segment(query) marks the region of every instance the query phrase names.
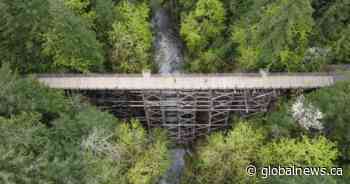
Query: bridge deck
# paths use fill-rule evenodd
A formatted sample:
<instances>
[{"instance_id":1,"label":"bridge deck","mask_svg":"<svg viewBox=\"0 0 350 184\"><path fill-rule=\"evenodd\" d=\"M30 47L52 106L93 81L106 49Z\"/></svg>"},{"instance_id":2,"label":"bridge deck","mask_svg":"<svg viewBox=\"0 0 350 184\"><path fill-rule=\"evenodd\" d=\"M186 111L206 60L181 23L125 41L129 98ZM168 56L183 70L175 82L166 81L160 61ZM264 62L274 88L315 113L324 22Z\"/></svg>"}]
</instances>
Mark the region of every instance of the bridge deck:
<instances>
[{"instance_id":1,"label":"bridge deck","mask_svg":"<svg viewBox=\"0 0 350 184\"><path fill-rule=\"evenodd\" d=\"M166 76L162 75L120 75L97 74L81 75L73 74L51 75L41 75L37 76L39 81L53 88L65 89L68 95L76 93L82 94L90 100L95 105L114 114L120 119L139 118L143 124L149 128L158 127L163 127L169 130L169 136L179 143L189 142L194 140L198 137L229 126L230 117L233 115L245 117L257 113L267 112L278 98L289 89L312 88L318 88L332 85L337 80L344 80L346 76L329 73L273 73L267 76L255 73L236 74L186 75L170 75Z\"/></svg>"},{"instance_id":2,"label":"bridge deck","mask_svg":"<svg viewBox=\"0 0 350 184\"><path fill-rule=\"evenodd\" d=\"M278 74L271 74L267 76L263 76L259 74L238 74L186 75L170 75L166 76L154 75L115 75L102 74L80 75L69 74L59 75L41 75L37 76L38 80L52 88L79 90L103 90L109 89L132 90L154 90L158 89L175 90L196 90L219 89L279 89L310 88L318 88L333 85L338 76L332 74L320 73L280 73Z\"/></svg>"}]
</instances>

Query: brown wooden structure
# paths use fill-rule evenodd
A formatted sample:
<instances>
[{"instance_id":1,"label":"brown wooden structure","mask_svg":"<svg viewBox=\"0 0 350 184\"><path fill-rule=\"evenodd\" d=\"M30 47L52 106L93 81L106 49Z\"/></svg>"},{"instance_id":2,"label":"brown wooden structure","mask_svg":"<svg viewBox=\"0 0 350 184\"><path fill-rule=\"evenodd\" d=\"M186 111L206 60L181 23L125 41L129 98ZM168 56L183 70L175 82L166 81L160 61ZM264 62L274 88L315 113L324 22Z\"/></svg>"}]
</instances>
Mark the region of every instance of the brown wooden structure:
<instances>
[{"instance_id":1,"label":"brown wooden structure","mask_svg":"<svg viewBox=\"0 0 350 184\"><path fill-rule=\"evenodd\" d=\"M266 112L271 104L282 94L290 90L305 89L313 89L331 85L336 81L337 75L315 73L317 74L277 74L266 76L261 76L260 74L196 75L154 76L130 75L42 75L38 77L39 81L53 88L65 89L67 93L80 93L89 98L91 102L103 109L111 112L121 119L137 118L149 128L160 127L168 128L171 137L179 143L192 141L200 136L216 130L224 128L229 126L229 119L232 115L247 116L256 113Z\"/></svg>"}]
</instances>

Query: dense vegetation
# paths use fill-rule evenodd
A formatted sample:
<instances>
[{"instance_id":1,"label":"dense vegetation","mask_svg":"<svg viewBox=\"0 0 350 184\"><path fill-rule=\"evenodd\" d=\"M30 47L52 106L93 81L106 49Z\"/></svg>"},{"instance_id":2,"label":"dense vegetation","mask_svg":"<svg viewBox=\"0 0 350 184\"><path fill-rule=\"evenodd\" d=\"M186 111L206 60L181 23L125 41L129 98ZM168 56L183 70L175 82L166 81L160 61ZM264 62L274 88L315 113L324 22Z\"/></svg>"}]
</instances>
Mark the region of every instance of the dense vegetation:
<instances>
[{"instance_id":1,"label":"dense vegetation","mask_svg":"<svg viewBox=\"0 0 350 184\"><path fill-rule=\"evenodd\" d=\"M110 114L100 111L83 101L79 96L65 97L62 91L53 90L41 85L32 77L22 78L10 71L9 67L6 63L0 70L0 83L1 87L0 96L0 182L5 184L36 183L99 183L152 184L157 182L170 166L169 149L171 145L164 130L155 129L148 132L134 119L127 123L118 120ZM293 98L289 101L281 101L278 107L270 114L253 117L247 121L239 120L233 121L233 129L226 132L218 132L199 142L194 155L189 159L185 175L182 179L184 184L191 183L283 183L315 183L319 182L334 183L344 183L350 171L349 162L350 158L349 151L350 143L348 137L350 130L348 123L350 119L349 104L350 82L340 82L336 86L323 89L310 93L304 98ZM261 180L261 176L247 177L245 169L248 164L253 164L257 166L282 166L318 166L327 167L338 166L343 168L343 177L272 177ZM294 108L300 102L303 107ZM300 111L303 116L299 116Z\"/></svg>"},{"instance_id":2,"label":"dense vegetation","mask_svg":"<svg viewBox=\"0 0 350 184\"><path fill-rule=\"evenodd\" d=\"M262 69L291 72L323 71L327 64L350 64L350 0L114 0L0 0L0 183L15 184L155 184L170 167L169 151L173 145L168 139L166 131L158 129L145 130L137 120L123 122L107 112L101 112L79 96L67 97L63 91L49 89L41 85L31 76L23 78L23 74L42 73L78 73L101 72L138 73L145 69L155 70L153 59L155 35L151 19L156 3L168 8L174 20L173 24L183 45L186 72L210 72L255 71ZM244 120L234 117L232 123L232 129L212 134L194 144L193 155L188 157L185 174L182 180L183 184L279 183L291 184L324 183L338 184L349 183L350 169L350 82L340 82L335 86L313 91L304 95L292 96L281 99L271 113L258 115ZM263 180L261 176L247 177L245 168L251 164L260 167L269 165L343 167L343 177L271 177Z\"/></svg>"},{"instance_id":3,"label":"dense vegetation","mask_svg":"<svg viewBox=\"0 0 350 184\"><path fill-rule=\"evenodd\" d=\"M255 70L261 68L266 68L272 71L316 71L321 69L325 63L348 63L349 54L349 38L348 31L350 16L349 10L350 6L349 2L339 0L333 1L307 0L293 1L287 0L259 1L249 0L245 1L237 0L208 0L194 0L190 1L180 1L183 6L183 10L181 22L181 30L187 49L191 71L204 72L223 71L223 67L232 70L233 65L243 70Z\"/></svg>"},{"instance_id":4,"label":"dense vegetation","mask_svg":"<svg viewBox=\"0 0 350 184\"><path fill-rule=\"evenodd\" d=\"M233 122L233 129L223 133L218 133L211 135L205 140L200 143L195 155L189 160L189 164L183 182L184 184L191 183L216 183L220 184L243 183L284 183L288 184L295 183L347 183L350 172L349 158L349 143L348 136L350 132L349 123L350 82L340 82L336 86L323 89L310 93L304 98L293 98L289 101L282 101L275 111L266 115L257 116L252 118L247 121L238 120ZM302 166L343 167L343 177L329 177L323 176L315 177L271 177L263 180L261 175L256 177L247 177L246 168L249 164L253 164L258 167L267 166ZM301 106L295 107L301 102Z\"/></svg>"},{"instance_id":5,"label":"dense vegetation","mask_svg":"<svg viewBox=\"0 0 350 184\"><path fill-rule=\"evenodd\" d=\"M58 184L81 183L96 184L100 183L137 184L154 184L166 170L169 164L168 151L170 144L164 131L156 129L149 133L135 120L128 123L121 122L108 113L99 111L95 108L81 101L78 97L68 98L63 95L62 91L55 91L42 86L32 78L23 79L10 72L6 65L0 69L0 82L1 86L0 99L0 183L7 184L41 184L54 183Z\"/></svg>"},{"instance_id":6,"label":"dense vegetation","mask_svg":"<svg viewBox=\"0 0 350 184\"><path fill-rule=\"evenodd\" d=\"M151 24L152 6L155 2L160 2L171 10L174 18L174 25L178 30L185 46L186 70L192 72L226 72L236 70L256 70L263 68L273 71L321 71L326 63L350 63L350 41L350 3L346 0L263 0L259 1L249 0L156 0L152 1L140 0L35 0L26 1L18 0L1 0L0 5L0 52L1 62L8 62L21 73L40 72L97 72L110 71L131 73L140 72L144 69L153 69L152 54L154 35Z\"/></svg>"}]
</instances>

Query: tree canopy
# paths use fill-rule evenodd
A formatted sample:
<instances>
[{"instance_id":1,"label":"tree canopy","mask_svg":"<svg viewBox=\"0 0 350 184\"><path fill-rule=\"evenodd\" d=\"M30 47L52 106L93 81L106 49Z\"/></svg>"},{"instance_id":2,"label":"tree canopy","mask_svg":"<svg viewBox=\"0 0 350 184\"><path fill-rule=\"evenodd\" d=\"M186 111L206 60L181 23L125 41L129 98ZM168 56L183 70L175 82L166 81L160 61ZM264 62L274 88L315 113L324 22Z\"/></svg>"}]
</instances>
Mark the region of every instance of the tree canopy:
<instances>
[{"instance_id":1,"label":"tree canopy","mask_svg":"<svg viewBox=\"0 0 350 184\"><path fill-rule=\"evenodd\" d=\"M172 36L180 37L184 43L185 69L190 72L212 73L217 72L248 71L257 71L262 68L272 71L304 72L309 71L323 71L327 64L349 63L349 48L350 30L349 25L350 13L350 3L346 0L334 0L330 1L318 0L262 0L258 1L248 0L173 0L169 1L159 1L159 5L171 12L174 29L179 33ZM91 72L108 72L139 73L145 69L154 69L154 38L155 32L151 17L157 9L152 9L153 2L141 0L136 1L122 0L35 0L27 1L13 0L3 0L0 4L1 9L0 54L2 60L10 63L12 68L17 70L21 73L70 72L86 73Z\"/></svg>"},{"instance_id":2,"label":"tree canopy","mask_svg":"<svg viewBox=\"0 0 350 184\"><path fill-rule=\"evenodd\" d=\"M54 65L58 68L65 68L72 71L84 72L101 70L104 61L103 52L101 45L96 38L96 33L88 27L88 25L82 17L77 16L70 11L58 1L57 3L51 1L51 7L50 7L53 19L49 30L43 36L45 41L44 45L43 53L48 56L52 56Z\"/></svg>"},{"instance_id":3,"label":"tree canopy","mask_svg":"<svg viewBox=\"0 0 350 184\"><path fill-rule=\"evenodd\" d=\"M116 17L116 21L113 23L113 27L110 33L110 38L113 48L112 61L112 68L117 71L122 72L135 73L140 72L144 69L149 69L150 57L151 57L152 39L153 39L150 25L149 21L149 13L150 9L146 3L132 3L128 1L121 1L115 8Z\"/></svg>"},{"instance_id":4,"label":"tree canopy","mask_svg":"<svg viewBox=\"0 0 350 184\"><path fill-rule=\"evenodd\" d=\"M272 72L324 72L329 64L350 64L350 0L157 0L153 1L139 0L0 0L0 183L11 184L151 184L158 183L171 164L170 150L173 146L165 129L145 129L138 119L121 121L108 112L100 111L78 95L66 96L64 91L51 89L40 84L31 74L38 73L139 73L145 70L156 69L154 60L157 47L159 33L154 28L161 27L157 11L169 12L169 17L164 18L173 27L166 36L175 38L160 47L179 48L178 57L184 56L184 72L199 73L256 72L262 69ZM231 128L200 138L191 147L193 155L186 155L186 169L182 180L184 184L281 183L291 184L298 183L347 183L350 175L350 83L345 81L326 88L305 90L303 96L298 93L281 98L275 105L270 107L270 112L257 114L244 120L232 117ZM263 179L259 176L248 177L245 170L248 165L263 166L298 166L343 167L345 177L274 177ZM173 40L180 43L171 45Z\"/></svg>"},{"instance_id":5,"label":"tree canopy","mask_svg":"<svg viewBox=\"0 0 350 184\"><path fill-rule=\"evenodd\" d=\"M285 70L290 71L305 71L312 70L315 64L324 64L322 63L306 63L305 58L305 54L309 46L309 40L314 25L314 21L312 17L313 9L309 0L305 1L304 0L298 1L278 0L265 7L257 21L248 25L243 22L238 23L243 26L233 27L232 40L240 44L238 48L241 54L238 60L241 66L246 69L267 68L276 71L281 71Z\"/></svg>"},{"instance_id":6,"label":"tree canopy","mask_svg":"<svg viewBox=\"0 0 350 184\"><path fill-rule=\"evenodd\" d=\"M272 139L268 137L268 133L265 129L253 127L254 122L240 122L235 124L233 129L228 131L227 134L217 133L208 137L197 150L196 155L192 161L192 166L189 167L183 180L183 183L222 183L226 184L233 183L253 183L266 182L259 173L254 176L248 176L246 169L249 165L254 165L258 168L270 166L283 167L295 166L304 167L312 166L319 167L330 167L335 166L336 161L339 156L337 145L323 136L311 138L304 136L296 138L292 138Z\"/></svg>"},{"instance_id":7,"label":"tree canopy","mask_svg":"<svg viewBox=\"0 0 350 184\"><path fill-rule=\"evenodd\" d=\"M165 131L156 129L148 134L138 121L133 120L129 123L119 121L111 114L99 110L83 101L77 96L70 98L64 96L63 91L53 90L43 86L31 78L21 78L9 70L9 65L0 68L0 83L2 87L0 93L0 146L0 183L10 184L33 183L82 183L86 184L105 183L136 184L152 184L158 181L169 166L169 156L168 151L170 145Z\"/></svg>"}]
</instances>

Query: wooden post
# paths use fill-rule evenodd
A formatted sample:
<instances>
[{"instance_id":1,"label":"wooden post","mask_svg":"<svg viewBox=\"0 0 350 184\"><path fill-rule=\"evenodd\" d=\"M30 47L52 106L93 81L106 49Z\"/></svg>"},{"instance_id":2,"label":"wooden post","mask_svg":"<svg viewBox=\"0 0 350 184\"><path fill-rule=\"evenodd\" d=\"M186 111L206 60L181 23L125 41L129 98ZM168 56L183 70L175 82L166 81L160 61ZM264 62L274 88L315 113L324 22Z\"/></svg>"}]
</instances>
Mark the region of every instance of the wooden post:
<instances>
[{"instance_id":1,"label":"wooden post","mask_svg":"<svg viewBox=\"0 0 350 184\"><path fill-rule=\"evenodd\" d=\"M84 94L94 103L100 107L106 107L118 117L132 118L137 114L142 114L143 122L149 129L155 127L163 127L169 130L170 137L179 143L183 143L194 140L198 137L205 135L213 131L227 127L229 124L230 113L235 112L241 113L241 115L247 116L257 112L265 112L268 105L272 103L281 93L281 90L267 89L232 89L228 90L210 89L208 90L178 90L174 91L162 90L140 90L136 91L128 90L119 90L89 91L78 91L79 93ZM72 91L66 90L66 95L72 94ZM206 122L203 122L204 118L207 118Z\"/></svg>"}]
</instances>

